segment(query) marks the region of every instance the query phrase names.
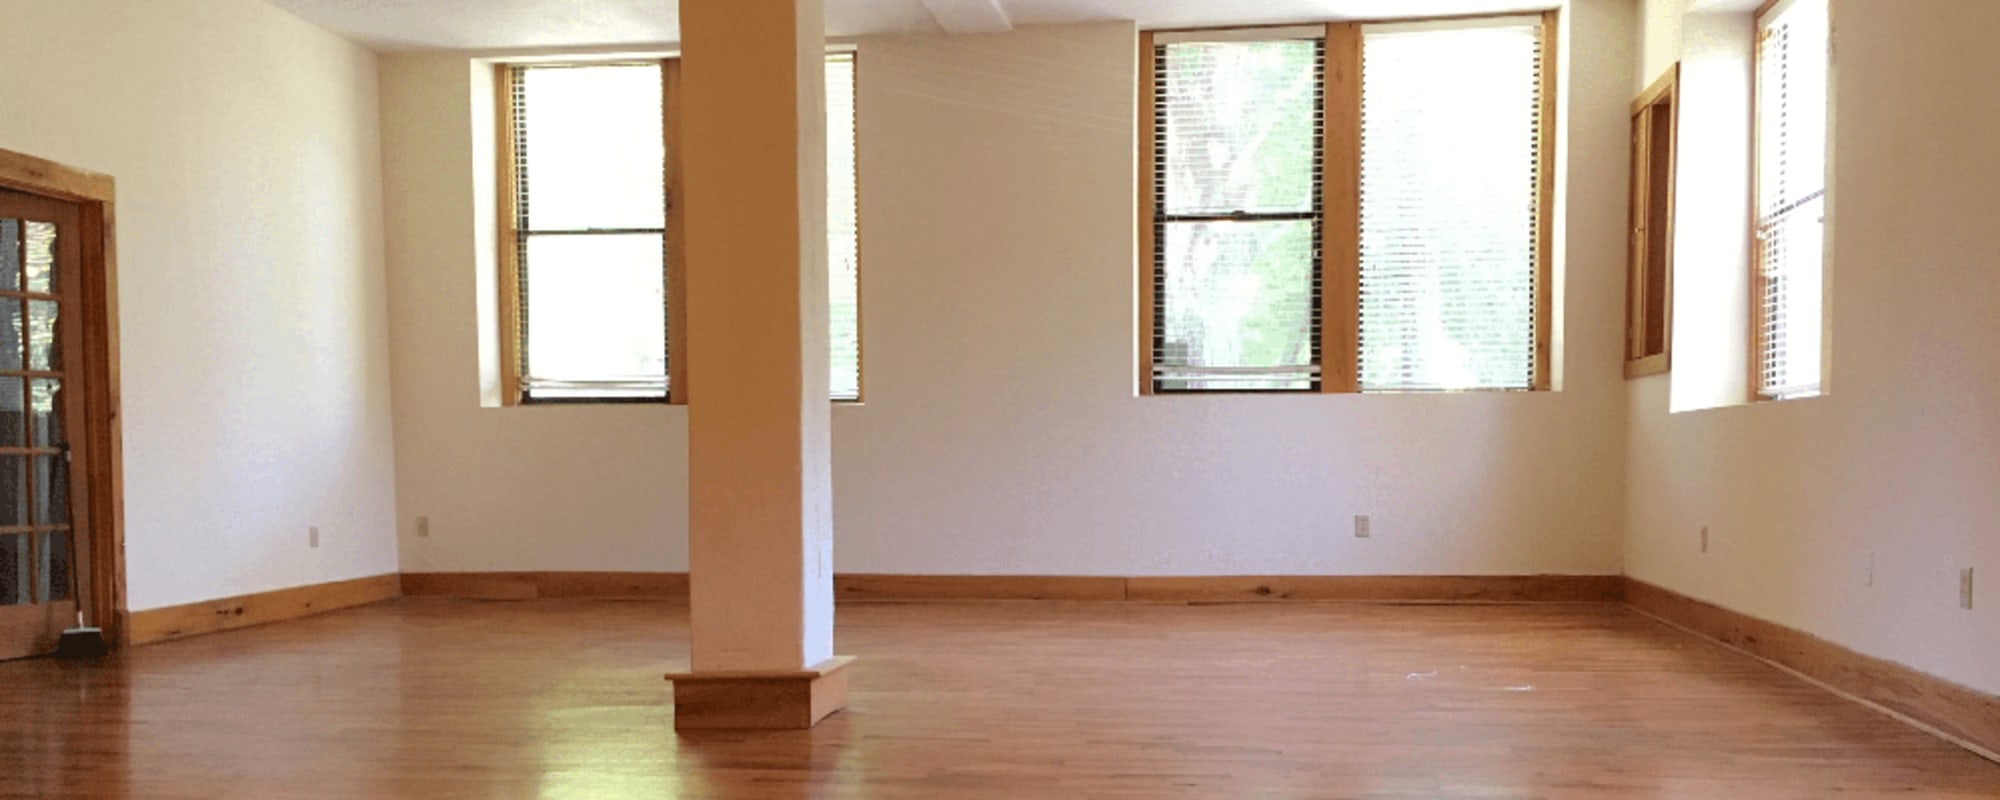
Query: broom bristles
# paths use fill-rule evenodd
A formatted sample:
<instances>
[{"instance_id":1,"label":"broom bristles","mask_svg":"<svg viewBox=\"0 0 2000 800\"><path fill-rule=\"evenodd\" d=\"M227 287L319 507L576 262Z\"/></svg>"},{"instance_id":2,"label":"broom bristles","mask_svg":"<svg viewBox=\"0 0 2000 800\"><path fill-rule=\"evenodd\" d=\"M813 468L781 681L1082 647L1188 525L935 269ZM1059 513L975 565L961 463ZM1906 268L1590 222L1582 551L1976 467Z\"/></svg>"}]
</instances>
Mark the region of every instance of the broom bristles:
<instances>
[{"instance_id":1,"label":"broom bristles","mask_svg":"<svg viewBox=\"0 0 2000 800\"><path fill-rule=\"evenodd\" d=\"M65 630L60 637L55 655L60 659L89 659L101 657L107 654L108 649L101 629L90 627L78 627Z\"/></svg>"}]
</instances>

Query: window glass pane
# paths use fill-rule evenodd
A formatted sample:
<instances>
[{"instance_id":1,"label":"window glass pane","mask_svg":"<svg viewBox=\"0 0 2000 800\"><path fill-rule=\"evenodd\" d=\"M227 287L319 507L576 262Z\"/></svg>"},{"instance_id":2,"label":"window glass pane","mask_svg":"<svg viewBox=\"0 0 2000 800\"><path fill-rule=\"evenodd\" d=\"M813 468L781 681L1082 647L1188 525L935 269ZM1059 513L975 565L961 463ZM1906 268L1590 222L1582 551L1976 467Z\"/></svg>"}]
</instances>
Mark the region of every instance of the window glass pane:
<instances>
[{"instance_id":1,"label":"window glass pane","mask_svg":"<svg viewBox=\"0 0 2000 800\"><path fill-rule=\"evenodd\" d=\"M1760 257L1763 282L1763 296L1760 310L1762 347L1761 396L1776 399L1802 397L1819 393L1821 363L1824 238L1824 195L1820 195L1766 221L1760 228Z\"/></svg>"},{"instance_id":2,"label":"window glass pane","mask_svg":"<svg viewBox=\"0 0 2000 800\"><path fill-rule=\"evenodd\" d=\"M1540 25L1526 22L1519 25L1461 28L1367 29L1363 37L1363 78L1361 240L1360 383L1362 390L1526 389L1533 385L1539 189Z\"/></svg>"},{"instance_id":3,"label":"window glass pane","mask_svg":"<svg viewBox=\"0 0 2000 800\"><path fill-rule=\"evenodd\" d=\"M828 191L830 352L831 356L830 393L834 400L859 400L860 386L860 367L858 245L854 101L856 66L853 54L836 54L827 60L828 156Z\"/></svg>"},{"instance_id":4,"label":"window glass pane","mask_svg":"<svg viewBox=\"0 0 2000 800\"><path fill-rule=\"evenodd\" d=\"M661 74L656 64L603 66L520 68L516 91L516 129L521 202L529 230L664 228L664 145Z\"/></svg>"},{"instance_id":5,"label":"window glass pane","mask_svg":"<svg viewBox=\"0 0 2000 800\"><path fill-rule=\"evenodd\" d=\"M659 234L531 236L527 248L523 321L527 342L531 397L572 397L581 395L662 396L665 383L665 328L663 236ZM569 384L619 382L640 386L594 391Z\"/></svg>"},{"instance_id":6,"label":"window glass pane","mask_svg":"<svg viewBox=\"0 0 2000 800\"><path fill-rule=\"evenodd\" d=\"M1758 52L1757 145L1758 264L1761 292L1758 306L1760 353L1759 395L1777 399L1816 395L1820 391L1822 350L1826 132L1828 116L1828 20L1825 0L1798 0L1780 6L1760 21Z\"/></svg>"},{"instance_id":7,"label":"window glass pane","mask_svg":"<svg viewBox=\"0 0 2000 800\"><path fill-rule=\"evenodd\" d=\"M1165 227L1158 314L1162 333L1156 344L1155 376L1161 391L1213 389L1261 390L1310 388L1315 371L1313 272L1313 221L1169 223Z\"/></svg>"},{"instance_id":8,"label":"window glass pane","mask_svg":"<svg viewBox=\"0 0 2000 800\"><path fill-rule=\"evenodd\" d=\"M1155 90L1160 119L1157 134L1164 200L1161 210L1168 215L1225 214L1236 212L1299 212L1317 209L1315 159L1321 110L1319 92L1321 42L1314 40L1185 43L1165 45L1158 61Z\"/></svg>"}]
</instances>

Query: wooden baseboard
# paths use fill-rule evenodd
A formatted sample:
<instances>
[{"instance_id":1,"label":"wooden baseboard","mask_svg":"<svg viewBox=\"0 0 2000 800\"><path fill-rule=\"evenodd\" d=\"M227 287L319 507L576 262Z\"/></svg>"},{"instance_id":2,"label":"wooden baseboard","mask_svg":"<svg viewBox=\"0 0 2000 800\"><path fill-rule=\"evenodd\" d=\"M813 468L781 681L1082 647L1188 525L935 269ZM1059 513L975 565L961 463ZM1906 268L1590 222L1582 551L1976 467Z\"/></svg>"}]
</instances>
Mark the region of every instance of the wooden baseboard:
<instances>
[{"instance_id":1,"label":"wooden baseboard","mask_svg":"<svg viewBox=\"0 0 2000 800\"><path fill-rule=\"evenodd\" d=\"M1137 600L1200 603L1288 601L1320 601L1450 603L1612 602L1621 600L1622 580L1620 576L1584 575L1532 575L1524 576L1312 576L1176 577L1128 578L1126 599Z\"/></svg>"},{"instance_id":2,"label":"wooden baseboard","mask_svg":"<svg viewBox=\"0 0 2000 800\"><path fill-rule=\"evenodd\" d=\"M2000 697L1965 687L1897 663L1865 655L1801 631L1688 597L1638 579L1625 579L1625 601L1636 610L1780 666L1862 702L1919 725L1989 759L2000 761Z\"/></svg>"},{"instance_id":3,"label":"wooden baseboard","mask_svg":"<svg viewBox=\"0 0 2000 800\"><path fill-rule=\"evenodd\" d=\"M134 646L286 620L393 599L400 595L399 575L391 574L270 591L168 607L131 612L126 618L127 643Z\"/></svg>"},{"instance_id":4,"label":"wooden baseboard","mask_svg":"<svg viewBox=\"0 0 2000 800\"><path fill-rule=\"evenodd\" d=\"M1116 577L850 574L836 574L834 578L835 597L842 601L1026 600L1125 600L1127 579Z\"/></svg>"},{"instance_id":5,"label":"wooden baseboard","mask_svg":"<svg viewBox=\"0 0 2000 800\"><path fill-rule=\"evenodd\" d=\"M834 577L834 595L842 602L904 602L994 600L1127 601L1205 603L1301 601L1408 602L1422 603L1617 602L1622 599L1623 577L1599 575L1460 576L1221 576L1159 577L839 574ZM688 587L687 573L569 572L488 572L480 573L405 573L401 585L406 596L436 596L496 600L522 600L559 598L638 599L686 599Z\"/></svg>"},{"instance_id":6,"label":"wooden baseboard","mask_svg":"<svg viewBox=\"0 0 2000 800\"><path fill-rule=\"evenodd\" d=\"M811 728L826 717L847 706L847 669L855 659L850 656L838 656L806 670L778 672L681 672L665 676L673 685L676 730L778 730Z\"/></svg>"},{"instance_id":7,"label":"wooden baseboard","mask_svg":"<svg viewBox=\"0 0 2000 800\"><path fill-rule=\"evenodd\" d=\"M401 577L402 593L407 596L436 596L492 600L573 599L686 599L688 595L688 577L686 573L654 572L468 572L464 573L404 573Z\"/></svg>"}]
</instances>

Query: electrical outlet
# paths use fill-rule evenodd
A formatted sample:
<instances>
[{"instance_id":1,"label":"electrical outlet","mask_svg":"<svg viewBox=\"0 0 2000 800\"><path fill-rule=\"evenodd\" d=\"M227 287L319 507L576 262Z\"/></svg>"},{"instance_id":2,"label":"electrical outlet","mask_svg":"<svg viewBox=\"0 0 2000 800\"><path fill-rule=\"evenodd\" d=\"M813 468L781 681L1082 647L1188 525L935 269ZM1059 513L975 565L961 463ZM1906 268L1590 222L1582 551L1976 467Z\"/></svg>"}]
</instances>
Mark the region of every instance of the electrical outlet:
<instances>
[{"instance_id":1,"label":"electrical outlet","mask_svg":"<svg viewBox=\"0 0 2000 800\"><path fill-rule=\"evenodd\" d=\"M426 538L430 537L430 522L428 516L420 516L416 518L416 536Z\"/></svg>"},{"instance_id":2,"label":"electrical outlet","mask_svg":"<svg viewBox=\"0 0 2000 800\"><path fill-rule=\"evenodd\" d=\"M1699 548L1701 553L1705 554L1709 552L1710 546L1710 530L1708 526L1703 526L1700 531L1699 540Z\"/></svg>"},{"instance_id":3,"label":"electrical outlet","mask_svg":"<svg viewBox=\"0 0 2000 800\"><path fill-rule=\"evenodd\" d=\"M317 526L309 527L309 548L318 548L320 545L320 530Z\"/></svg>"},{"instance_id":4,"label":"electrical outlet","mask_svg":"<svg viewBox=\"0 0 2000 800\"><path fill-rule=\"evenodd\" d=\"M1961 570L1960 583L1960 604L1963 609L1969 610L1973 608L1974 598L1974 568L1968 567Z\"/></svg>"},{"instance_id":5,"label":"electrical outlet","mask_svg":"<svg viewBox=\"0 0 2000 800\"><path fill-rule=\"evenodd\" d=\"M1371 534L1371 528L1370 517L1366 515L1356 515L1354 518L1354 534L1356 538L1370 538Z\"/></svg>"}]
</instances>

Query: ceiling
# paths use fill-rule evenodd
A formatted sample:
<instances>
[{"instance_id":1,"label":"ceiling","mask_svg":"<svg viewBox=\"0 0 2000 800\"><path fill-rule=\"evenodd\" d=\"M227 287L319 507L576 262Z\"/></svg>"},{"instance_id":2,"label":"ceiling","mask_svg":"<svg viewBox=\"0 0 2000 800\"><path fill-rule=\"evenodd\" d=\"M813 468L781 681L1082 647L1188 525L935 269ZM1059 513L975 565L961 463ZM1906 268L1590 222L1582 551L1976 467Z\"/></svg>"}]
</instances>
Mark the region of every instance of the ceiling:
<instances>
[{"instance_id":1,"label":"ceiling","mask_svg":"<svg viewBox=\"0 0 2000 800\"><path fill-rule=\"evenodd\" d=\"M488 51L665 44L678 41L678 0L267 0L305 19L380 50L442 49ZM1000 32L1011 27L1131 19L1148 28L1327 20L1399 18L1544 9L1556 5L1559 0L824 0L829 36L877 34L967 34Z\"/></svg>"}]
</instances>

